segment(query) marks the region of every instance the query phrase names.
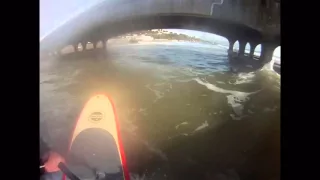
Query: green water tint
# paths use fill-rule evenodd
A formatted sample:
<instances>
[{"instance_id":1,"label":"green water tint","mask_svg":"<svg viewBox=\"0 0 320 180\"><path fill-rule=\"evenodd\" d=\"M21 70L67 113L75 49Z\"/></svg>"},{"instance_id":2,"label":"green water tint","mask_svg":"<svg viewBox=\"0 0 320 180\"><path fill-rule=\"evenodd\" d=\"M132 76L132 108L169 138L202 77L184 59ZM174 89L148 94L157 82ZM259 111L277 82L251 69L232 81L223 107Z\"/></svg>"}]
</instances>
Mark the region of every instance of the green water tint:
<instances>
[{"instance_id":1,"label":"green water tint","mask_svg":"<svg viewBox=\"0 0 320 180\"><path fill-rule=\"evenodd\" d=\"M278 79L265 79L265 71L255 73L250 84L231 85L227 83L221 85L224 89L243 92L257 92L247 96L248 100L243 103L242 117L238 120L234 120L231 115L237 116L231 106L227 103L229 94L216 92L209 89L193 80L185 82L166 81L152 85L135 87L129 87L136 104L132 107L126 110L127 118L136 127L133 131L134 137L127 136L128 141L135 141L148 142L143 153L131 154L141 158L134 157L141 167L136 170L146 176L151 177L154 171L160 167L164 169L159 174L166 173L167 179L171 175L173 179L188 178L194 173L194 178L200 179L209 176L227 175L230 170L241 177L246 177L250 179L279 176L279 162L280 116L280 95L277 85ZM223 74L217 73L217 77L214 75L206 78L207 82L231 82L236 79L235 75L227 73ZM128 145L129 155L130 147L135 145ZM156 98L159 93L161 98Z\"/></svg>"},{"instance_id":2,"label":"green water tint","mask_svg":"<svg viewBox=\"0 0 320 180\"><path fill-rule=\"evenodd\" d=\"M149 55L152 63L141 62L138 55L135 59L125 58L93 61L91 60L55 61L46 69L40 70L40 104L41 102L40 117L50 128L48 134L53 139L61 145L63 140L67 138L75 120L84 103L89 97L97 92L107 92L114 100L121 125L121 131L131 175L136 179L264 179L279 178L280 166L280 77L274 73L264 69L254 73L236 74L225 71L208 73L208 69L195 69L185 65L156 64L152 58L156 55ZM186 59L190 56L189 52L187 56L180 55L180 59ZM120 56L129 56L131 51ZM142 57L145 51L139 51ZM202 61L211 61L206 59Z\"/></svg>"}]
</instances>

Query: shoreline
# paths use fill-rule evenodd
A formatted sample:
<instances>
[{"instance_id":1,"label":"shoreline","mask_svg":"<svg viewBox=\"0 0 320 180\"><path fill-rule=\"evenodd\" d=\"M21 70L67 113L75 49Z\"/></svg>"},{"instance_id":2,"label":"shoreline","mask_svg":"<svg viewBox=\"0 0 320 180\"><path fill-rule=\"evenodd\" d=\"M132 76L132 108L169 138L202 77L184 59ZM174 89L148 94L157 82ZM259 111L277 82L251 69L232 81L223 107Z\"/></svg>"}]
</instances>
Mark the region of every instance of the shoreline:
<instances>
[{"instance_id":1,"label":"shoreline","mask_svg":"<svg viewBox=\"0 0 320 180\"><path fill-rule=\"evenodd\" d=\"M145 40L138 40L135 42L130 42L130 39L110 39L108 42L108 44L117 45L124 45L145 44L154 44L163 43L167 43L174 42L172 43L178 42L191 43L195 43L208 44L206 43L194 41L178 40L161 39Z\"/></svg>"}]
</instances>

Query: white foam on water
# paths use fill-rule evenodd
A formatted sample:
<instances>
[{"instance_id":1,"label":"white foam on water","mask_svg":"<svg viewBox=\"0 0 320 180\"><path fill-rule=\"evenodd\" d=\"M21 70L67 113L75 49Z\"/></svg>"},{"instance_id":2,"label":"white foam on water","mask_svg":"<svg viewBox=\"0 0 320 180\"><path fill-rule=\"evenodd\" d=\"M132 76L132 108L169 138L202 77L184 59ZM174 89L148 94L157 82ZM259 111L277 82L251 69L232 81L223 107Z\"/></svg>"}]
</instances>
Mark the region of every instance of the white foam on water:
<instances>
[{"instance_id":1,"label":"white foam on water","mask_svg":"<svg viewBox=\"0 0 320 180\"><path fill-rule=\"evenodd\" d=\"M165 80L168 82L160 82L153 84L146 84L145 87L150 90L154 93L156 97L154 101L155 102L156 102L160 99L164 97L166 92L170 92L171 91L173 87L171 83L167 81L171 81L167 79Z\"/></svg>"},{"instance_id":2,"label":"white foam on water","mask_svg":"<svg viewBox=\"0 0 320 180\"><path fill-rule=\"evenodd\" d=\"M269 68L265 66L258 71L257 72L259 76L259 77L263 79L265 88L267 88L277 92L280 92L281 84L281 75L276 72L273 70L267 69Z\"/></svg>"},{"instance_id":3,"label":"white foam on water","mask_svg":"<svg viewBox=\"0 0 320 180\"><path fill-rule=\"evenodd\" d=\"M225 82L221 81L216 81L216 83L221 84L225 84Z\"/></svg>"},{"instance_id":4,"label":"white foam on water","mask_svg":"<svg viewBox=\"0 0 320 180\"><path fill-rule=\"evenodd\" d=\"M200 84L207 87L208 89L219 93L232 94L236 96L240 99L243 99L247 97L247 96L258 92L259 91L253 92L249 92L251 93L236 91L232 90L228 90L218 87L213 84L211 84L208 82L206 82L202 80L199 78L193 78L193 80L194 80Z\"/></svg>"},{"instance_id":5,"label":"white foam on water","mask_svg":"<svg viewBox=\"0 0 320 180\"><path fill-rule=\"evenodd\" d=\"M239 73L238 76L240 78L247 79L252 78L256 75L255 74L254 72L249 72L251 73Z\"/></svg>"},{"instance_id":6,"label":"white foam on water","mask_svg":"<svg viewBox=\"0 0 320 180\"><path fill-rule=\"evenodd\" d=\"M272 108L267 107L262 110L265 112L272 112L276 110L277 108L277 106L275 106Z\"/></svg>"},{"instance_id":7,"label":"white foam on water","mask_svg":"<svg viewBox=\"0 0 320 180\"><path fill-rule=\"evenodd\" d=\"M169 91L172 90L172 84L170 83L165 84L170 86L166 89L167 92L171 92Z\"/></svg>"},{"instance_id":8,"label":"white foam on water","mask_svg":"<svg viewBox=\"0 0 320 180\"><path fill-rule=\"evenodd\" d=\"M274 67L275 60L273 58L272 60L264 65L263 68L274 71L273 67Z\"/></svg>"},{"instance_id":9,"label":"white foam on water","mask_svg":"<svg viewBox=\"0 0 320 180\"><path fill-rule=\"evenodd\" d=\"M140 108L138 112L139 113L143 114L145 117L148 113L145 111L148 109L144 108Z\"/></svg>"},{"instance_id":10,"label":"white foam on water","mask_svg":"<svg viewBox=\"0 0 320 180\"><path fill-rule=\"evenodd\" d=\"M183 122L175 126L175 129L177 129L181 126L183 125L187 125L189 123L187 122Z\"/></svg>"},{"instance_id":11,"label":"white foam on water","mask_svg":"<svg viewBox=\"0 0 320 180\"><path fill-rule=\"evenodd\" d=\"M229 80L229 84L237 85L240 84L248 83L252 83L255 76L256 75L255 72L251 72L249 73L239 73L236 80L234 81L236 82L230 82Z\"/></svg>"},{"instance_id":12,"label":"white foam on water","mask_svg":"<svg viewBox=\"0 0 320 180\"><path fill-rule=\"evenodd\" d=\"M159 149L157 149L152 146L147 142L146 141L142 141L142 143L146 145L149 150L153 152L164 160L168 160L168 159L165 153L164 153Z\"/></svg>"},{"instance_id":13,"label":"white foam on water","mask_svg":"<svg viewBox=\"0 0 320 180\"><path fill-rule=\"evenodd\" d=\"M195 129L193 132L201 130L209 126L208 122L206 120L205 122Z\"/></svg>"},{"instance_id":14,"label":"white foam on water","mask_svg":"<svg viewBox=\"0 0 320 180\"><path fill-rule=\"evenodd\" d=\"M228 104L232 107L235 114L239 116L241 116L243 111L244 107L241 103L240 105L240 102L244 102L240 99L236 99L238 98L234 95L228 95L227 98Z\"/></svg>"},{"instance_id":15,"label":"white foam on water","mask_svg":"<svg viewBox=\"0 0 320 180\"><path fill-rule=\"evenodd\" d=\"M190 76L194 77L195 76L202 75L200 74L202 73L193 71L193 68L189 67L180 67L179 70L180 74L181 72L183 76L188 76L186 77Z\"/></svg>"},{"instance_id":16,"label":"white foam on water","mask_svg":"<svg viewBox=\"0 0 320 180\"><path fill-rule=\"evenodd\" d=\"M193 80L193 78L189 78L187 79L177 79L174 81L179 82L183 82L181 83L189 82Z\"/></svg>"},{"instance_id":17,"label":"white foam on water","mask_svg":"<svg viewBox=\"0 0 320 180\"><path fill-rule=\"evenodd\" d=\"M154 101L155 102L156 102L160 99L164 97L164 93L158 90L153 89L149 86L152 86L149 84L148 83L145 87L149 89L153 92L155 93L156 97Z\"/></svg>"},{"instance_id":18,"label":"white foam on water","mask_svg":"<svg viewBox=\"0 0 320 180\"><path fill-rule=\"evenodd\" d=\"M190 134L185 133L181 133L183 134L179 134L171 137L168 137L169 140L175 138L175 137L184 136L188 136Z\"/></svg>"},{"instance_id":19,"label":"white foam on water","mask_svg":"<svg viewBox=\"0 0 320 180\"><path fill-rule=\"evenodd\" d=\"M228 90L221 88L218 87L213 84L204 81L198 78L194 78L195 81L202 85L206 87L210 90L220 93L231 94L227 96L226 95L228 103L232 108L234 112L236 115L241 117L243 115L243 111L244 107L241 103L243 103L250 99L249 98L248 96L256 93L260 91L250 92L243 92L231 90Z\"/></svg>"}]
</instances>

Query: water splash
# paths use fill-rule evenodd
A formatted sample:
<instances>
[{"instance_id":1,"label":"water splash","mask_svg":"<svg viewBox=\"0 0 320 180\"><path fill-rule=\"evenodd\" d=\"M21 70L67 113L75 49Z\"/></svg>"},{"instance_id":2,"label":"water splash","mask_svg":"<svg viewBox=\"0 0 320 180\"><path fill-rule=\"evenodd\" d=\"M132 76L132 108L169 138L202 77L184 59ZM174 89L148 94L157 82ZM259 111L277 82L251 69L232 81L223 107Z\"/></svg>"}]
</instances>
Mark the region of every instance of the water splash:
<instances>
[{"instance_id":1,"label":"water splash","mask_svg":"<svg viewBox=\"0 0 320 180\"><path fill-rule=\"evenodd\" d=\"M229 84L235 85L247 83L252 83L255 76L256 75L255 72L252 72L248 73L239 73L236 80L234 81L236 82L230 82L229 80Z\"/></svg>"}]
</instances>

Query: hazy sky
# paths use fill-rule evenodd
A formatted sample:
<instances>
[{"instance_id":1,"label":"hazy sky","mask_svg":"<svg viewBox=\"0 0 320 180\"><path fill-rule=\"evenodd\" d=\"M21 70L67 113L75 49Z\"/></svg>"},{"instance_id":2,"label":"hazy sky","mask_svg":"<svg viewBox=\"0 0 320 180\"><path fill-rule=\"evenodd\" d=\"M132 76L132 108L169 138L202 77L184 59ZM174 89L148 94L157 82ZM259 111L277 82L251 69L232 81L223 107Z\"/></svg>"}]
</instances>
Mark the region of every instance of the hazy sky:
<instances>
[{"instance_id":1,"label":"hazy sky","mask_svg":"<svg viewBox=\"0 0 320 180\"><path fill-rule=\"evenodd\" d=\"M100 2L105 1L113 1L111 0L40 0L40 37L42 37L48 33L49 33L54 29L65 22L72 17L82 12L92 6ZM228 46L228 41L223 37L209 33L206 33L198 31L184 30L172 29L171 32L181 33L185 34L206 40L213 41L223 45ZM280 48L277 48L274 53L276 56L280 57ZM261 48L258 47L257 50Z\"/></svg>"},{"instance_id":2,"label":"hazy sky","mask_svg":"<svg viewBox=\"0 0 320 180\"><path fill-rule=\"evenodd\" d=\"M65 21L66 21L75 15L97 3L102 1L104 0L40 0L40 37L48 33Z\"/></svg>"}]
</instances>

